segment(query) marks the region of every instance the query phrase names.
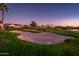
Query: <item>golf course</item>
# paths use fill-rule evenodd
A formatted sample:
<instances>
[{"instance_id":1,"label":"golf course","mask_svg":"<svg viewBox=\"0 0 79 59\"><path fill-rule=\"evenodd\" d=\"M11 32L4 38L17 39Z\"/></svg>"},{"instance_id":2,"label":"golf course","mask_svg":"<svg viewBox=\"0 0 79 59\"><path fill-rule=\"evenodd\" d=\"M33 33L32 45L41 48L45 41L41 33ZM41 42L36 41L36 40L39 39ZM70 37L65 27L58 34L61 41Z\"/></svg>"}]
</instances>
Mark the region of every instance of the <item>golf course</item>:
<instances>
[{"instance_id":1,"label":"golf course","mask_svg":"<svg viewBox=\"0 0 79 59\"><path fill-rule=\"evenodd\" d=\"M78 37L79 33L79 32L76 32L72 31L74 32L70 31L54 31L56 30L52 31L54 30L47 30L47 32L50 32L51 31L52 34L52 32L55 33L62 35L74 37L73 39L69 39L68 41L68 39L63 42L64 43L53 44L47 45L49 44L39 44L28 41L22 40L23 39L18 39L17 36L21 34L14 33L9 31L1 31L0 34L0 54L1 52L4 53L8 53L6 54L2 54L5 55L16 55L14 56L18 55L22 55L25 56L23 55L27 56L25 55L32 56L38 56L36 55L41 56L48 56L46 55L53 56L61 56L68 55L66 56L70 55L74 55L73 56L79 55L78 51L79 53L79 35Z\"/></svg>"},{"instance_id":2,"label":"golf course","mask_svg":"<svg viewBox=\"0 0 79 59\"><path fill-rule=\"evenodd\" d=\"M7 3L8 4L4 3L0 3L0 56L79 56L79 4L70 4L66 3L68 4L54 3L56 4L50 3L44 3L46 4L42 3L9 3L11 4Z\"/></svg>"}]
</instances>

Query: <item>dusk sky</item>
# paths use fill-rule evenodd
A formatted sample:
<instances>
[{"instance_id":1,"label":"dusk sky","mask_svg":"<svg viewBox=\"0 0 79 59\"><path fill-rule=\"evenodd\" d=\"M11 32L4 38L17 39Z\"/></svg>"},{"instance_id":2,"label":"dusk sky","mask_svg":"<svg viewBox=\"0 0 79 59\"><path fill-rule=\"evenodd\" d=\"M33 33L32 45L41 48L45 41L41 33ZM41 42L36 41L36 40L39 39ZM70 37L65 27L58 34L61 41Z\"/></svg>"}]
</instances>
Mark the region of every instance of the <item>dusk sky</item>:
<instances>
[{"instance_id":1,"label":"dusk sky","mask_svg":"<svg viewBox=\"0 0 79 59\"><path fill-rule=\"evenodd\" d=\"M28 24L32 21L35 21L39 24L47 24L60 25L64 26L65 25L75 26L79 26L79 4L60 4L62 3L57 4L53 3L51 4L47 4L43 3L45 4L39 4L41 3L37 4L32 3L34 4L30 4L24 3L26 4L20 3L15 3L17 4L13 3L10 3L12 4L8 4L9 10L9 12L5 14L5 22L8 23L15 23L24 24Z\"/></svg>"}]
</instances>

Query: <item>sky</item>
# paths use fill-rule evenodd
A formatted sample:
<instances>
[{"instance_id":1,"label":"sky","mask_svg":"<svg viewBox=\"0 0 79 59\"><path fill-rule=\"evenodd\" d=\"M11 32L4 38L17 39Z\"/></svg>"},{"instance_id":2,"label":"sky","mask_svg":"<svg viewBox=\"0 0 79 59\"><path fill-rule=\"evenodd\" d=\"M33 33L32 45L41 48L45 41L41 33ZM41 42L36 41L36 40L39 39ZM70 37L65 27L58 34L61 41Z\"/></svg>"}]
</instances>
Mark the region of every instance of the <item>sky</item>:
<instances>
[{"instance_id":1,"label":"sky","mask_svg":"<svg viewBox=\"0 0 79 59\"><path fill-rule=\"evenodd\" d=\"M30 24L32 20L33 21L34 21L38 23L39 25L46 24L60 25L65 26L79 26L79 4L75 3L77 4L73 3L72 4L64 3L49 3L51 4L47 3L36 3L38 4L34 3L24 3L26 4L22 3L9 3L8 5L9 9L8 13L5 13L5 22L7 23L11 23L26 24Z\"/></svg>"}]
</instances>

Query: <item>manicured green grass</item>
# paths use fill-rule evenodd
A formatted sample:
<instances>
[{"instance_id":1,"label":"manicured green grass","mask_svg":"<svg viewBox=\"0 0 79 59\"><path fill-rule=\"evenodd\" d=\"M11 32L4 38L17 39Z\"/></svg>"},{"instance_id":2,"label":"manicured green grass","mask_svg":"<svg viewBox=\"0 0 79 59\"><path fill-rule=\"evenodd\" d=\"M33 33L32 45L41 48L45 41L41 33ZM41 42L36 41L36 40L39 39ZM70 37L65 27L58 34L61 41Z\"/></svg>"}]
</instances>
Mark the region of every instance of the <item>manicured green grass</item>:
<instances>
[{"instance_id":1,"label":"manicured green grass","mask_svg":"<svg viewBox=\"0 0 79 59\"><path fill-rule=\"evenodd\" d=\"M74 31L62 30L47 30L47 32L52 32L63 35L70 36L77 38L79 38L79 31Z\"/></svg>"},{"instance_id":2,"label":"manicured green grass","mask_svg":"<svg viewBox=\"0 0 79 59\"><path fill-rule=\"evenodd\" d=\"M67 30L66 32L63 31L59 32L55 32L63 35L70 35L69 34L72 36L76 36L75 37L77 36L77 38L76 38L75 39L68 42L63 43L59 44L51 45L41 45L29 42L23 41L17 38L17 34L13 33L11 33L8 31L3 31L1 32L0 33L0 53L8 53L10 53L6 55L18 55L33 56L38 56L36 55L41 56L59 56L63 55L61 56L66 55L75 55L73 56L79 55L79 37L78 36L79 32L72 32L72 33L68 31L68 34L67 34ZM54 31L49 31L52 32ZM0 54L1 55L3 54Z\"/></svg>"}]
</instances>

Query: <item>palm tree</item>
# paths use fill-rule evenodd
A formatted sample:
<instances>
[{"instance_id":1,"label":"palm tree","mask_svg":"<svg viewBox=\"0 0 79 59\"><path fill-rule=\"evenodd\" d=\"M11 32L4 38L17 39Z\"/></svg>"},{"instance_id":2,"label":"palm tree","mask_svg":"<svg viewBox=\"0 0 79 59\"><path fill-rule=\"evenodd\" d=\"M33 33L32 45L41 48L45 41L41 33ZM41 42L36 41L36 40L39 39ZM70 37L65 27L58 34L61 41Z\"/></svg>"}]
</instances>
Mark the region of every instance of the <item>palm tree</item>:
<instances>
[{"instance_id":1,"label":"palm tree","mask_svg":"<svg viewBox=\"0 0 79 59\"><path fill-rule=\"evenodd\" d=\"M2 3L0 3L0 9L2 16L2 30L4 30L4 13L7 12L8 12L8 6L6 4Z\"/></svg>"}]
</instances>

